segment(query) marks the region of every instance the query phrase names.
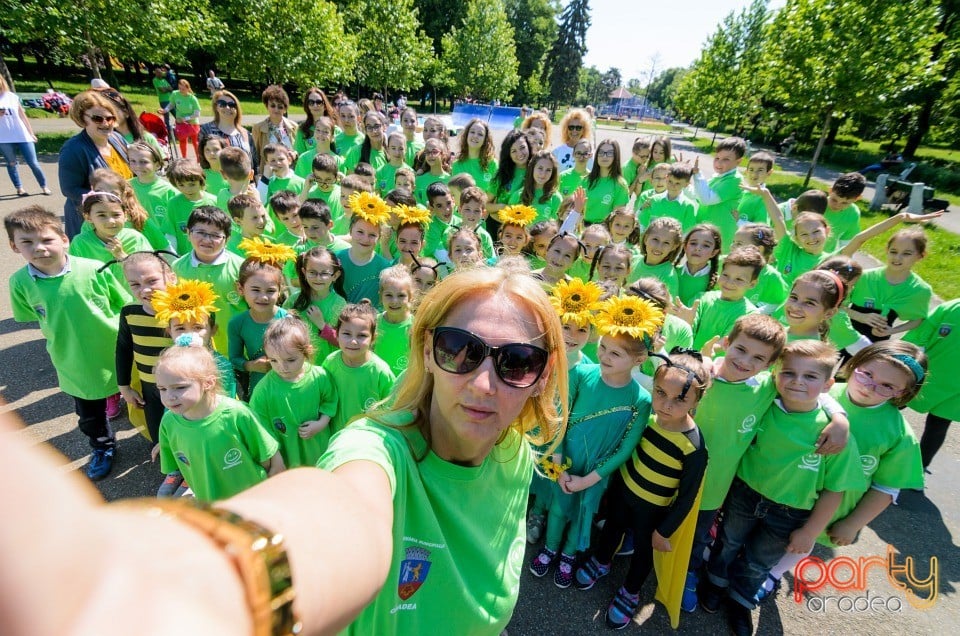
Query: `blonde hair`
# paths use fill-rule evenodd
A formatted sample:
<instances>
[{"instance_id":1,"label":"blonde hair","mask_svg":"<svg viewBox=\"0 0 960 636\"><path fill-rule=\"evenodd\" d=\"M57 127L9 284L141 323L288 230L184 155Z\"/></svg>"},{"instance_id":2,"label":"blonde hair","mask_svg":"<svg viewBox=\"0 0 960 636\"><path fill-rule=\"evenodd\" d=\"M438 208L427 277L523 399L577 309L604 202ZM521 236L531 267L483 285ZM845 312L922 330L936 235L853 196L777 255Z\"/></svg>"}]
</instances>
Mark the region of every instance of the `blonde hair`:
<instances>
[{"instance_id":1,"label":"blonde hair","mask_svg":"<svg viewBox=\"0 0 960 636\"><path fill-rule=\"evenodd\" d=\"M275 350L282 348L291 348L303 354L307 361L313 360L316 349L311 339L310 333L304 321L296 316L290 315L271 322L264 335L263 342L264 351L268 346Z\"/></svg>"},{"instance_id":2,"label":"blonde hair","mask_svg":"<svg viewBox=\"0 0 960 636\"><path fill-rule=\"evenodd\" d=\"M526 401L513 427L535 445L550 445L544 453L549 454L562 438L566 427L568 393L566 356L558 353L564 351L562 328L555 309L538 282L521 269L499 266L475 268L458 271L443 279L421 301L410 330L410 347L409 366L397 383L391 397L368 417L389 425L388 412L407 411L413 413L414 419L410 426L416 426L429 442L430 438L428 417L433 390L433 376L427 372L422 352L432 329L443 324L446 317L459 305L495 297L507 297L512 305L524 308L536 317L538 330L543 333L544 346L550 353L547 381L542 392L536 393Z\"/></svg>"},{"instance_id":3,"label":"blonde hair","mask_svg":"<svg viewBox=\"0 0 960 636\"><path fill-rule=\"evenodd\" d=\"M572 123L578 123L583 126L581 140L589 140L592 134L591 119L588 113L582 109L576 108L567 112L567 113L561 121L559 125L561 139L563 143L569 146L570 144L568 125Z\"/></svg>"},{"instance_id":4,"label":"blonde hair","mask_svg":"<svg viewBox=\"0 0 960 636\"><path fill-rule=\"evenodd\" d=\"M202 382L213 380L214 384L210 391L217 393L223 393L218 369L212 354L206 347L190 345L192 346L172 346L163 351L158 360L155 370L157 373L162 367L174 369L185 377Z\"/></svg>"},{"instance_id":5,"label":"blonde hair","mask_svg":"<svg viewBox=\"0 0 960 636\"><path fill-rule=\"evenodd\" d=\"M85 128L87 124L84 120L84 116L87 111L95 107L103 108L111 112L115 117L119 115L117 105L101 93L96 91L89 90L82 92L75 96L69 111L70 119L81 128Z\"/></svg>"}]
</instances>

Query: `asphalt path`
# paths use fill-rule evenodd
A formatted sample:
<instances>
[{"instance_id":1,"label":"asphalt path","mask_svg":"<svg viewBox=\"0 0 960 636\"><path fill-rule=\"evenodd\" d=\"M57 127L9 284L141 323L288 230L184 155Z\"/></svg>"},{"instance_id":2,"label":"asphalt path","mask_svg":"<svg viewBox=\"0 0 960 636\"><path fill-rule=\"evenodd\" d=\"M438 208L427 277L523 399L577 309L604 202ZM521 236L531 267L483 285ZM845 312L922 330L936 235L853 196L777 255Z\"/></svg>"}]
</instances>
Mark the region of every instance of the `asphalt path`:
<instances>
[{"instance_id":1,"label":"asphalt path","mask_svg":"<svg viewBox=\"0 0 960 636\"><path fill-rule=\"evenodd\" d=\"M815 555L827 560L833 556L864 557L885 556L888 544L896 548L901 565L905 557L913 557L915 578L929 577L931 557L937 557L937 602L927 611L912 608L902 591L893 586L881 568L873 568L865 578L866 590L823 589L817 593L830 597L822 610L820 598L807 597L795 603L788 583L777 598L766 601L754 616L760 634L945 634L960 626L960 604L955 597L960 576L960 557L954 536L960 531L957 458L960 446L955 430L933 463L925 492L902 492L898 506L890 509L861 533L860 541L838 553L818 547ZM14 323L9 303L9 278L24 262L9 249L4 249L0 258L0 393L7 404L0 409L15 412L26 424L19 434L36 443L48 443L63 454L62 470L75 472L83 480L81 469L90 457L84 436L77 430L72 401L58 390L54 371L37 325ZM564 635L608 633L603 620L606 605L625 573L626 559L619 559L612 575L588 592L556 589L551 575L539 580L524 570L518 607L508 631L512 636L548 633ZM116 423L120 451L112 474L97 485L106 499L153 495L161 479L159 467L149 461L149 445L123 418ZM64 200L57 189L55 156L42 156L41 163L55 195L17 198L8 179L0 174L0 217L29 204L39 204L60 213ZM664 609L653 603L653 576L643 591L643 608L636 621L649 633L666 633L671 630ZM727 631L722 613L710 616L700 611L682 617L679 633L716 634ZM597 138L616 138L627 153L637 132L601 128ZM674 148L687 158L696 156L689 144L674 135ZM919 436L923 425L923 417L907 409L906 416ZM28 171L21 166L21 177L28 191L40 192ZM849 579L849 568L838 568L837 581ZM527 562L534 557L536 547L527 549ZM701 157L700 166L710 167L708 157Z\"/></svg>"}]
</instances>

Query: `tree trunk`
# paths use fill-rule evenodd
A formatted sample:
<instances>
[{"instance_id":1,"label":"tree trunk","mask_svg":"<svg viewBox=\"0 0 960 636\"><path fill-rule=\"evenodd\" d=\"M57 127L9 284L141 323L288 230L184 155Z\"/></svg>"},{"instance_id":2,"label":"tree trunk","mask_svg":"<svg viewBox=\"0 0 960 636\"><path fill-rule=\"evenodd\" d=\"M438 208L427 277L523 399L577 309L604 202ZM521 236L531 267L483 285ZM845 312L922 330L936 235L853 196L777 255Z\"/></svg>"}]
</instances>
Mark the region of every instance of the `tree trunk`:
<instances>
[{"instance_id":1,"label":"tree trunk","mask_svg":"<svg viewBox=\"0 0 960 636\"><path fill-rule=\"evenodd\" d=\"M93 77L96 78L101 78L97 49L93 42L88 29L84 28L84 34L86 53Z\"/></svg>"},{"instance_id":2,"label":"tree trunk","mask_svg":"<svg viewBox=\"0 0 960 636\"><path fill-rule=\"evenodd\" d=\"M119 82L114 70L111 55L106 49L101 48L101 53L103 57L103 65L104 63L103 72L103 79L112 87L119 87Z\"/></svg>"},{"instance_id":3,"label":"tree trunk","mask_svg":"<svg viewBox=\"0 0 960 636\"><path fill-rule=\"evenodd\" d=\"M803 186L804 188L808 187L818 161L821 152L826 140L831 125L833 114L833 107L831 104L827 109L822 129L821 135L811 160L810 167L807 173Z\"/></svg>"},{"instance_id":4,"label":"tree trunk","mask_svg":"<svg viewBox=\"0 0 960 636\"><path fill-rule=\"evenodd\" d=\"M915 124L911 129L907 139L902 153L905 159L912 159L921 144L923 139L929 130L931 123L932 112L937 98L928 98L922 105L920 110L917 115Z\"/></svg>"}]
</instances>

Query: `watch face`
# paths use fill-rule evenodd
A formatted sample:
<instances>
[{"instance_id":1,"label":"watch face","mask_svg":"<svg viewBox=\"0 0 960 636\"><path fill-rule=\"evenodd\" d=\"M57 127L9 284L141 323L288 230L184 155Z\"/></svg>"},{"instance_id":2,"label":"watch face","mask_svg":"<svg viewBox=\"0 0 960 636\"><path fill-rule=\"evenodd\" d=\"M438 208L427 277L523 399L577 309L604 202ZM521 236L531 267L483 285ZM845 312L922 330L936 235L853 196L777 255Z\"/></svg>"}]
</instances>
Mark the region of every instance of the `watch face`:
<instances>
[{"instance_id":1,"label":"watch face","mask_svg":"<svg viewBox=\"0 0 960 636\"><path fill-rule=\"evenodd\" d=\"M273 424L276 430L285 435L287 429L282 419L278 418L274 420Z\"/></svg>"}]
</instances>

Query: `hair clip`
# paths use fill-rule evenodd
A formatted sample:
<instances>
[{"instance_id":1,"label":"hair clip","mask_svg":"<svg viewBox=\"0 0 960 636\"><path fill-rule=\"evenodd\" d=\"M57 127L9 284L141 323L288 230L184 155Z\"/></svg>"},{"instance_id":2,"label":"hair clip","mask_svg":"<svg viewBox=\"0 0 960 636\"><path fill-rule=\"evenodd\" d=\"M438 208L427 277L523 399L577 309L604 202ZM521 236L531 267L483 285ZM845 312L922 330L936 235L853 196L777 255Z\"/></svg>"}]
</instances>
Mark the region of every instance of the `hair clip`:
<instances>
[{"instance_id":1,"label":"hair clip","mask_svg":"<svg viewBox=\"0 0 960 636\"><path fill-rule=\"evenodd\" d=\"M114 259L105 263L101 267L97 269L97 273L101 273L113 265L119 263L121 264L131 257L136 254L151 254L157 257L163 266L170 267L166 260L161 257L161 254L167 254L175 259L179 256L170 250L154 250L150 251L144 250L142 251L134 252L121 259Z\"/></svg>"},{"instance_id":2,"label":"hair clip","mask_svg":"<svg viewBox=\"0 0 960 636\"><path fill-rule=\"evenodd\" d=\"M103 196L109 199L114 200L119 203L123 203L121 199L117 194L110 192L92 190L88 192L81 195L81 206L90 198L96 196Z\"/></svg>"}]
</instances>

